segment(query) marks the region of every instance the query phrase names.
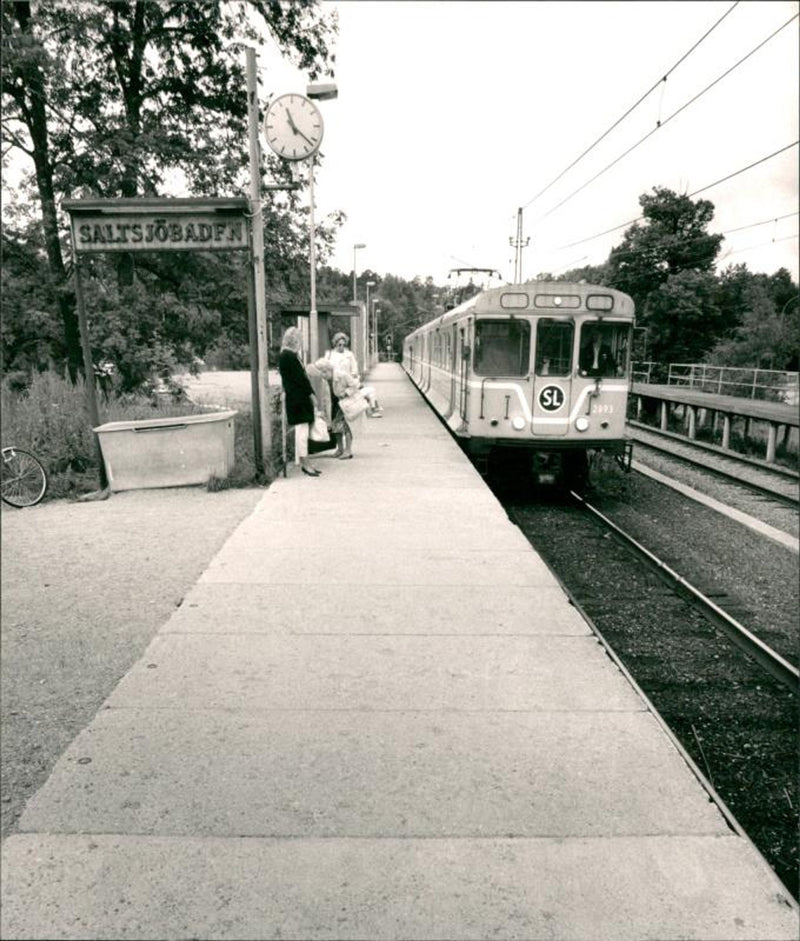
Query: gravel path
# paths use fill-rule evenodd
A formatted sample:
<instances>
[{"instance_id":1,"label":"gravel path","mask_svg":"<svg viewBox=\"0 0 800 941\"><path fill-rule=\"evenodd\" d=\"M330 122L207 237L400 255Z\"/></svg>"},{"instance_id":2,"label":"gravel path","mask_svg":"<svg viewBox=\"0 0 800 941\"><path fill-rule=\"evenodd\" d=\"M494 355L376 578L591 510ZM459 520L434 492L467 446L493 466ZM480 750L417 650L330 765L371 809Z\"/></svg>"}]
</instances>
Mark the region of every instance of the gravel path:
<instances>
[{"instance_id":1,"label":"gravel path","mask_svg":"<svg viewBox=\"0 0 800 941\"><path fill-rule=\"evenodd\" d=\"M189 487L117 493L106 501L85 503L60 500L23 510L2 507L2 654L0 681L0 738L2 742L2 837L13 831L27 799L42 785L62 751L90 721L108 696L241 520L249 514L263 494L263 489L226 490L214 493Z\"/></svg>"}]
</instances>

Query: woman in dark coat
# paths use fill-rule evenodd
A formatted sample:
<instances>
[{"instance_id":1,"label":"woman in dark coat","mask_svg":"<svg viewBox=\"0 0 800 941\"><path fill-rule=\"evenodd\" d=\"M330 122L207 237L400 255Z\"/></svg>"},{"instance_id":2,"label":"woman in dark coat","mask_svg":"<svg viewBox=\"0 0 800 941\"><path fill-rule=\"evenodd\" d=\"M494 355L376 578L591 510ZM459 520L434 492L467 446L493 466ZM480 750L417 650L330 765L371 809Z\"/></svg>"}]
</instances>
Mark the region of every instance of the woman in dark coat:
<instances>
[{"instance_id":1,"label":"woman in dark coat","mask_svg":"<svg viewBox=\"0 0 800 941\"><path fill-rule=\"evenodd\" d=\"M302 337L298 327L289 327L284 334L279 359L279 369L284 395L287 424L295 429L295 452L300 461L302 472L309 476L319 476L322 472L312 464L308 456L308 440L310 423L313 423L317 404L313 389L299 356Z\"/></svg>"}]
</instances>

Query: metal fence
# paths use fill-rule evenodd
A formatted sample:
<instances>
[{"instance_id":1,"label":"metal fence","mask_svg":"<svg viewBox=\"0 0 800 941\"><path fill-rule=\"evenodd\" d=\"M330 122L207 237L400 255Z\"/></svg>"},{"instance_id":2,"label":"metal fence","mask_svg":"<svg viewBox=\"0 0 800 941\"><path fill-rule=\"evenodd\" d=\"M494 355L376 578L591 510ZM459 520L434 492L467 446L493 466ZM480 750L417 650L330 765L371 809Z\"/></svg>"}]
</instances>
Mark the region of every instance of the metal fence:
<instances>
[{"instance_id":1,"label":"metal fence","mask_svg":"<svg viewBox=\"0 0 800 941\"><path fill-rule=\"evenodd\" d=\"M633 363L633 381L644 383L665 383L669 385L686 386L700 391L737 397L793 404L798 404L798 373L775 370L716 366L705 364L673 364L665 365L649 361Z\"/></svg>"}]
</instances>

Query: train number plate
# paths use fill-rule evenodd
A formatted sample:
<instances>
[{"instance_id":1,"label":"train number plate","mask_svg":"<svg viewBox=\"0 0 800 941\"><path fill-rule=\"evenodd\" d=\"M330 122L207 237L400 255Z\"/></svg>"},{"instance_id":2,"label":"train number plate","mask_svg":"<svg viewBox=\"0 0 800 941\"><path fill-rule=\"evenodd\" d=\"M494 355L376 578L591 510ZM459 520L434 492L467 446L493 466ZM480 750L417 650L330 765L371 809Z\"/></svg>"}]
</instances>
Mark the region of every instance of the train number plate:
<instances>
[{"instance_id":1,"label":"train number plate","mask_svg":"<svg viewBox=\"0 0 800 941\"><path fill-rule=\"evenodd\" d=\"M591 414L613 414L614 410L614 406L610 404L594 403L591 407Z\"/></svg>"}]
</instances>

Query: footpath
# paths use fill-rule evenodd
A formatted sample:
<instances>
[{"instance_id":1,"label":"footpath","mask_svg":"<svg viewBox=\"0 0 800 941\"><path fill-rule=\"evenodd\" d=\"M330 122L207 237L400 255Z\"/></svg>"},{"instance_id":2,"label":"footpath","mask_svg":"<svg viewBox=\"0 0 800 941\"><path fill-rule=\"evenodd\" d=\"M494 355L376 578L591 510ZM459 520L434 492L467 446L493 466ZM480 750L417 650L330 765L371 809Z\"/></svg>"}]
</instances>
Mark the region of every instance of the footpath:
<instances>
[{"instance_id":1,"label":"footpath","mask_svg":"<svg viewBox=\"0 0 800 941\"><path fill-rule=\"evenodd\" d=\"M2 938L437 939L796 939L797 912L751 844L732 832L657 720L606 653L553 577L397 365L384 363L369 377L386 412L355 439L353 461L317 458L323 476L309 479L293 467L267 490L86 728L69 746L3 846Z\"/></svg>"}]
</instances>

